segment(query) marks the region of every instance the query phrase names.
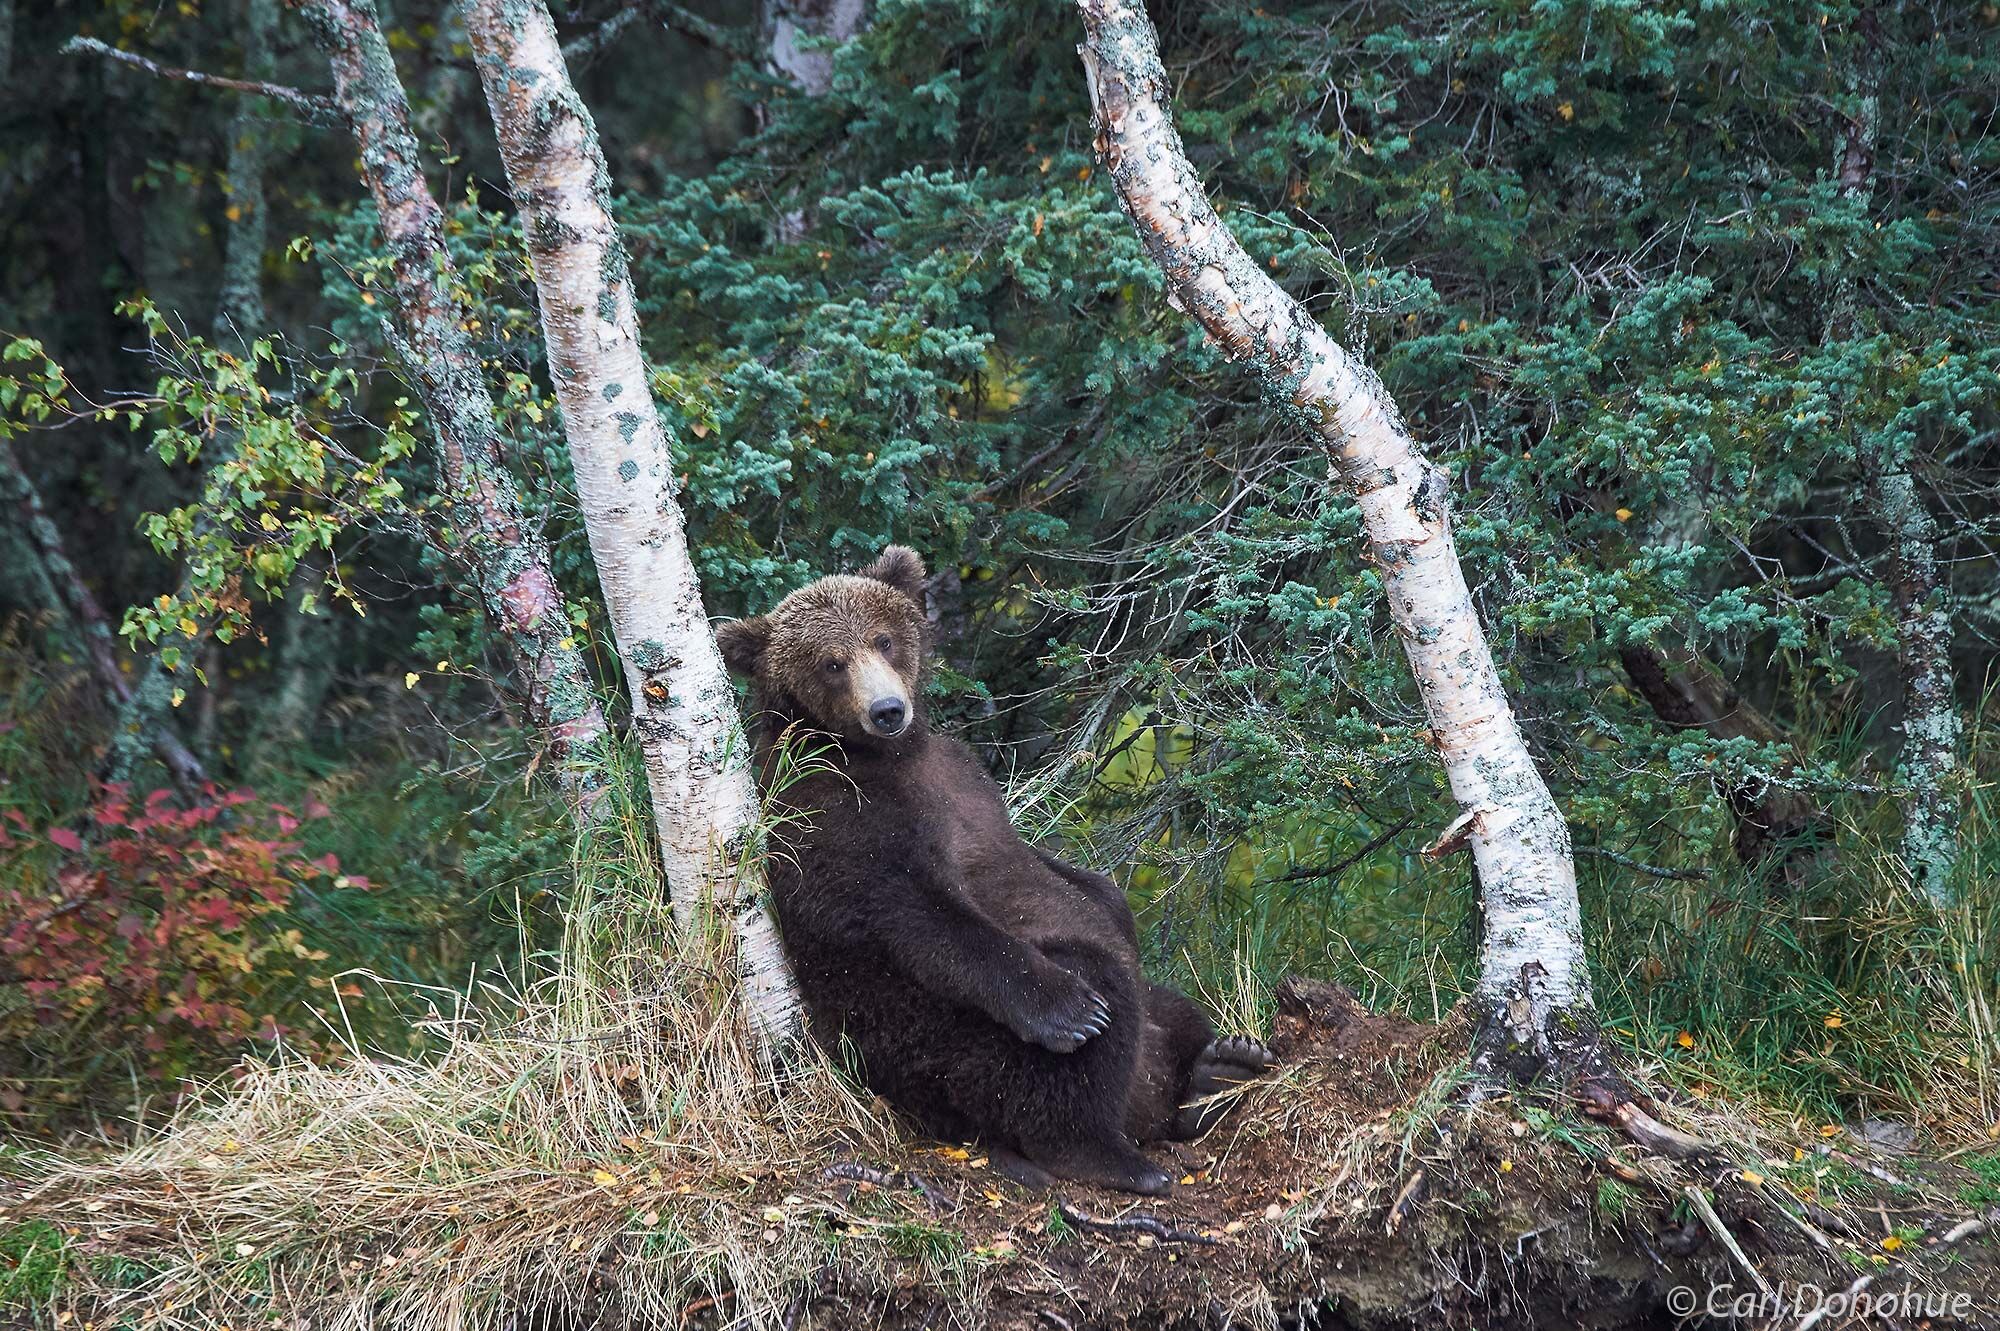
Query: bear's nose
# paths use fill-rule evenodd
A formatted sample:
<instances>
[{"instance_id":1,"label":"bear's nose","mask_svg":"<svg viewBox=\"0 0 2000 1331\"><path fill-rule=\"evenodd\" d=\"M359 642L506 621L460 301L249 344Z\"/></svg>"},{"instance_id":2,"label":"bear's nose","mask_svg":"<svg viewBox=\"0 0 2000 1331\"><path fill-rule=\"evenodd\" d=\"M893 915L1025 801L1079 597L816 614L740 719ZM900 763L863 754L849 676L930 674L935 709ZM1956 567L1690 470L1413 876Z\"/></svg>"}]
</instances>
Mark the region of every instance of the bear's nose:
<instances>
[{"instance_id":1,"label":"bear's nose","mask_svg":"<svg viewBox=\"0 0 2000 1331\"><path fill-rule=\"evenodd\" d=\"M872 727L881 735L892 737L901 732L907 712L905 704L900 698L883 698L871 704L869 716Z\"/></svg>"}]
</instances>

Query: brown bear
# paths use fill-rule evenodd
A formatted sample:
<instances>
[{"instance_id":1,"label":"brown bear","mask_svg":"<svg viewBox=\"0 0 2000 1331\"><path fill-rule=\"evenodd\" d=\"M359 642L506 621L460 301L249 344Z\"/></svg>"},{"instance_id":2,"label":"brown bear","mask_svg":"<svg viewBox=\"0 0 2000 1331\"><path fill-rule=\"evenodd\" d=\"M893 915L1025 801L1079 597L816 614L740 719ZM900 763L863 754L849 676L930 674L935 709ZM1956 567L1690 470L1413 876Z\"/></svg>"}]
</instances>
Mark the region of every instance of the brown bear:
<instances>
[{"instance_id":1,"label":"brown bear","mask_svg":"<svg viewBox=\"0 0 2000 1331\"><path fill-rule=\"evenodd\" d=\"M775 822L768 873L779 922L816 1037L831 1050L852 1049L867 1083L933 1136L983 1141L1000 1169L1030 1186L1047 1186L1051 1175L1152 1195L1168 1191L1170 1178L1136 1149L1137 1141L1197 1136L1218 1116L1217 1105L1192 1103L1268 1068L1270 1053L1254 1039L1216 1039L1210 1021L1187 996L1142 977L1134 919L1122 891L1109 879L1025 843L1012 828L999 786L965 745L930 731L923 701L929 646L921 600L925 569L914 551L892 545L857 576L828 575L789 595L769 614L719 625L718 640L730 669L750 677L760 774ZM821 761L786 764L780 755L789 735L805 753L822 746Z\"/></svg>"}]
</instances>

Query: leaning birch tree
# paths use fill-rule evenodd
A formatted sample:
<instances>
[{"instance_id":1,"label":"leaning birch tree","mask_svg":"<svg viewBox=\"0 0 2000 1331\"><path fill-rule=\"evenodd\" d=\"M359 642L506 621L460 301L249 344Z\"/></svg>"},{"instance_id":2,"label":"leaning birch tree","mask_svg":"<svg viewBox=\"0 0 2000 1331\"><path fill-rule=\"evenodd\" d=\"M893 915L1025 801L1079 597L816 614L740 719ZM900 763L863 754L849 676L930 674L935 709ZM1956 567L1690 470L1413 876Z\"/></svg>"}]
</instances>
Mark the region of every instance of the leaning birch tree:
<instances>
[{"instance_id":1,"label":"leaning birch tree","mask_svg":"<svg viewBox=\"0 0 2000 1331\"><path fill-rule=\"evenodd\" d=\"M1193 317L1232 361L1242 361L1323 446L1338 477L1359 504L1370 555L1382 580L1390 613L1423 698L1432 734L1461 813L1432 848L1433 854L1469 846L1482 888L1484 931L1476 996L1482 1021L1477 1060L1483 1073L1528 1077L1550 1066L1573 1072L1596 1063L1596 1022L1567 827L1515 720L1461 567L1451 530L1449 477L1420 451L1378 377L1337 342L1247 254L1209 202L1172 122L1157 36L1140 0L1078 0L1085 31L1081 54L1094 110L1095 148L1143 245L1163 274L1169 304Z\"/></svg>"},{"instance_id":2,"label":"leaning birch tree","mask_svg":"<svg viewBox=\"0 0 2000 1331\"><path fill-rule=\"evenodd\" d=\"M571 84L552 20L542 0L470 0L465 17L534 272L551 376L558 397L585 524L631 698L671 897L683 915L712 903L729 911L738 945L746 1011L759 1046L768 1053L791 1041L799 1028L798 1001L769 908L754 845L759 806L735 694L710 628L686 541L671 447L652 395L642 348L627 255L608 208L609 176L591 116Z\"/></svg>"},{"instance_id":3,"label":"leaning birch tree","mask_svg":"<svg viewBox=\"0 0 2000 1331\"><path fill-rule=\"evenodd\" d=\"M465 299L444 236L444 216L426 181L405 95L373 0L317 0L306 13L334 74L337 100L360 147L359 163L389 252L395 300L393 333L430 417L453 553L472 580L513 661L528 711L571 811L586 822L603 810L607 726L586 666L572 635L545 540L524 514L513 478L504 464L493 403L468 328L476 314Z\"/></svg>"}]
</instances>

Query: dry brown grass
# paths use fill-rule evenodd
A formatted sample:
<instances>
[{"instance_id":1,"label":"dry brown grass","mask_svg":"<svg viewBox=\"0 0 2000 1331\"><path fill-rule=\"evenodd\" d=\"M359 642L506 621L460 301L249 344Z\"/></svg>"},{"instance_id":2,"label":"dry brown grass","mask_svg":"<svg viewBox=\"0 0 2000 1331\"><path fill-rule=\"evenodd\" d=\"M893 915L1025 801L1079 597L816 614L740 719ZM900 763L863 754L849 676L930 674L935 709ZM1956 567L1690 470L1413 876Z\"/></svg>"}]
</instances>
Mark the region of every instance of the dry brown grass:
<instances>
[{"instance_id":1,"label":"dry brown grass","mask_svg":"<svg viewBox=\"0 0 2000 1331\"><path fill-rule=\"evenodd\" d=\"M524 993L451 994L425 1024L433 1049L417 1060L360 1055L331 1068L296 1059L250 1068L241 1080L197 1099L168 1125L127 1148L17 1160L17 1215L48 1215L68 1238L62 1304L98 1318L161 1326L266 1323L276 1313L297 1326L448 1328L488 1326L503 1308L615 1306L630 1320L671 1322L699 1298L730 1299L738 1310L777 1317L791 1280L824 1262L828 1227L765 1219L785 1210L783 1181L817 1175L837 1150L887 1152L893 1129L810 1051L773 1073L752 1054L735 1004L732 947L719 929L672 927L640 824L629 820L577 856L578 901L556 972Z\"/></svg>"}]
</instances>

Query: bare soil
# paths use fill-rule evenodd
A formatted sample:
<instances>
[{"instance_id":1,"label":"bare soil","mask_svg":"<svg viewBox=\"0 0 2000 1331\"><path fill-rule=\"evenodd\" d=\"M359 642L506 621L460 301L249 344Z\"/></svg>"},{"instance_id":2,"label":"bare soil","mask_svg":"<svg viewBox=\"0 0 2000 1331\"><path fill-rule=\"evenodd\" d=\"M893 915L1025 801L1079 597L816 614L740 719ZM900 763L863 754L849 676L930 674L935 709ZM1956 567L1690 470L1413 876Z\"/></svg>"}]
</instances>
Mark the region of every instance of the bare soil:
<instances>
[{"instance_id":1,"label":"bare soil","mask_svg":"<svg viewBox=\"0 0 2000 1331\"><path fill-rule=\"evenodd\" d=\"M1736 1325L1796 1327L1816 1305L1801 1285L1840 1295L1865 1274L1874 1298L1913 1290L1919 1315L1872 1320L1868 1325L2000 1328L2000 1222L1944 1247L1943 1238L1970 1216L1966 1207L1931 1203L1952 1196L1950 1167L1868 1199L1823 1200L1760 1173L1757 1160L1706 1170L1650 1159L1560 1106L1491 1101L1473 1107L1440 1092L1468 1043L1461 1019L1431 1026L1363 1011L1343 989L1299 980L1285 985L1271 1043L1287 1066L1280 1080L1251 1092L1235 1116L1201 1143L1168 1149L1182 1180L1171 1198L1148 1201L1071 1185L1037 1198L993 1177L976 1147L920 1147L905 1159L841 1162L815 1188L830 1212L900 1217L920 1249L923 1235L961 1235L973 1269L946 1283L916 1257L886 1281L830 1267L802 1275L787 1326L1029 1329L1232 1327L1570 1329L1585 1331ZM1688 1186L1707 1187L1719 1221L1756 1272L1746 1271L1686 1200ZM1790 1301L1748 1306L1761 1278ZM696 1308L687 1320L729 1325L728 1308ZM1962 1293L1962 1315L1923 1316ZM1819 1327L1853 1325L1847 1316L1826 1316ZM1884 1247L1891 1230L1911 1236Z\"/></svg>"}]
</instances>

